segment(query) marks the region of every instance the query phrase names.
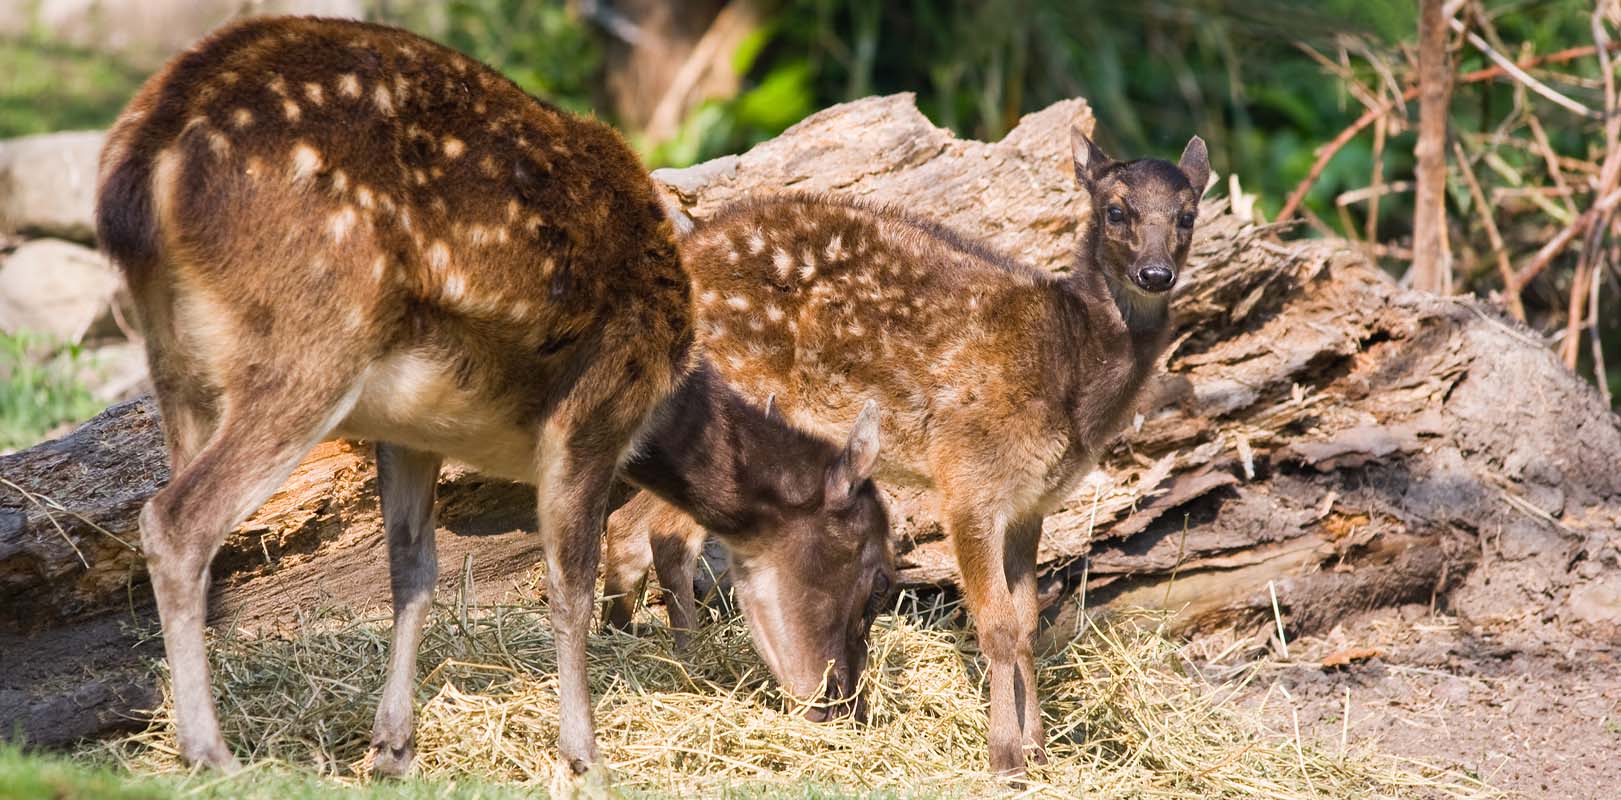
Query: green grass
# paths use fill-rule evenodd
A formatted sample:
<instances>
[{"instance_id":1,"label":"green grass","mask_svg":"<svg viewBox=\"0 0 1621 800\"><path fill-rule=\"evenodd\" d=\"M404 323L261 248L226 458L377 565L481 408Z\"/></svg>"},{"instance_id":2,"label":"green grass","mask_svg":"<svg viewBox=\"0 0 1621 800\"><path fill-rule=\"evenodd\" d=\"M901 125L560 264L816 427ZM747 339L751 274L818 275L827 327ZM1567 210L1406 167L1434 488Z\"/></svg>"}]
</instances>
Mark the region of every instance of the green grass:
<instances>
[{"instance_id":1,"label":"green grass","mask_svg":"<svg viewBox=\"0 0 1621 800\"><path fill-rule=\"evenodd\" d=\"M29 446L38 442L57 426L89 419L103 408L80 381L77 373L82 364L83 352L75 345L52 344L39 335L23 334L0 334L0 452Z\"/></svg>"},{"instance_id":2,"label":"green grass","mask_svg":"<svg viewBox=\"0 0 1621 800\"><path fill-rule=\"evenodd\" d=\"M324 800L331 798L362 800L498 800L544 797L549 793L541 786L462 779L415 779L348 785L273 762L256 762L253 767L231 777L208 772L166 775L134 775L115 767L91 763L58 755L25 752L13 745L0 743L0 800L157 800L176 797L227 800ZM735 800L842 800L858 798L898 798L892 793L858 793L809 785L786 790L779 786L743 786L725 789L714 796ZM628 800L651 800L665 796L636 791L594 792L583 786L582 797L622 797Z\"/></svg>"},{"instance_id":3,"label":"green grass","mask_svg":"<svg viewBox=\"0 0 1621 800\"><path fill-rule=\"evenodd\" d=\"M63 130L102 128L110 124L138 87L145 74L113 58L87 50L45 41L32 36L0 38L0 88L0 138Z\"/></svg>"}]
</instances>

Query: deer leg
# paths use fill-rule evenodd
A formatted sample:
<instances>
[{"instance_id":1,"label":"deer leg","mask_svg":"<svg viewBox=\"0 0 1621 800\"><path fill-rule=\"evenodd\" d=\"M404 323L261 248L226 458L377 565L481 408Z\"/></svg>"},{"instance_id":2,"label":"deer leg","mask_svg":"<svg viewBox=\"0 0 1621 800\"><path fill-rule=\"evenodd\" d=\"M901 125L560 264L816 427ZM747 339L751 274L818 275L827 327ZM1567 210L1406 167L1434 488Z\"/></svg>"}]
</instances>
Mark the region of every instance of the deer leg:
<instances>
[{"instance_id":1,"label":"deer leg","mask_svg":"<svg viewBox=\"0 0 1621 800\"><path fill-rule=\"evenodd\" d=\"M686 652L690 646L692 632L696 631L697 617L694 583L698 553L703 541L702 534L690 538L681 530L666 530L654 527L650 529L651 550L660 585L664 594L665 606L675 647L678 652Z\"/></svg>"},{"instance_id":2,"label":"deer leg","mask_svg":"<svg viewBox=\"0 0 1621 800\"><path fill-rule=\"evenodd\" d=\"M554 418L540 436L539 523L547 560L548 595L556 643L561 707L558 751L577 775L598 762L586 651L595 603L595 585L605 519L606 502L620 447L609 451L596 446L606 441L629 442L630 433L590 435Z\"/></svg>"},{"instance_id":3,"label":"deer leg","mask_svg":"<svg viewBox=\"0 0 1621 800\"><path fill-rule=\"evenodd\" d=\"M967 602L976 627L981 649L988 662L989 694L989 722L988 739L992 770L1016 777L1024 770L1023 735L1019 713L1031 688L1022 683L1018 661L1019 623L1005 568L1006 525L986 520L976 511L956 510L948 514L948 532L954 547Z\"/></svg>"},{"instance_id":4,"label":"deer leg","mask_svg":"<svg viewBox=\"0 0 1621 800\"><path fill-rule=\"evenodd\" d=\"M159 393L158 398L163 433L170 458L170 475L174 476L182 472L197 455L212 434L215 427L215 420L207 410L199 405L184 401L171 394Z\"/></svg>"},{"instance_id":5,"label":"deer leg","mask_svg":"<svg viewBox=\"0 0 1621 800\"><path fill-rule=\"evenodd\" d=\"M1007 582L1011 589L1018 632L1015 644L1019 673L1018 685L1023 688L1019 710L1023 749L1027 758L1038 765L1047 763L1043 720L1035 670L1034 645L1040 610L1037 588L1037 551L1041 535L1042 518L1037 518L1010 527L1004 558L1004 567Z\"/></svg>"},{"instance_id":6,"label":"deer leg","mask_svg":"<svg viewBox=\"0 0 1621 800\"><path fill-rule=\"evenodd\" d=\"M373 772L395 777L407 773L415 754L413 729L416 664L423 626L430 611L437 575L434 514L436 484L442 459L438 455L380 442L376 447L379 493L388 548L394 620L387 674L376 715L371 745Z\"/></svg>"},{"instance_id":7,"label":"deer leg","mask_svg":"<svg viewBox=\"0 0 1621 800\"><path fill-rule=\"evenodd\" d=\"M649 542L647 520L641 512L642 504L638 503L613 515L606 530L607 565L604 578L604 592L610 598L605 621L606 625L619 630L630 630L636 609L643 596L646 578L655 558Z\"/></svg>"},{"instance_id":8,"label":"deer leg","mask_svg":"<svg viewBox=\"0 0 1621 800\"><path fill-rule=\"evenodd\" d=\"M162 626L165 651L171 674L179 748L185 760L229 771L239 766L221 736L211 690L204 635L209 565L227 533L261 505L281 485L311 447L320 440L352 409L357 393L353 390L331 395L329 403L310 402L320 393L247 398L237 405L249 407L249 413L227 413L205 446L143 508L138 522Z\"/></svg>"}]
</instances>

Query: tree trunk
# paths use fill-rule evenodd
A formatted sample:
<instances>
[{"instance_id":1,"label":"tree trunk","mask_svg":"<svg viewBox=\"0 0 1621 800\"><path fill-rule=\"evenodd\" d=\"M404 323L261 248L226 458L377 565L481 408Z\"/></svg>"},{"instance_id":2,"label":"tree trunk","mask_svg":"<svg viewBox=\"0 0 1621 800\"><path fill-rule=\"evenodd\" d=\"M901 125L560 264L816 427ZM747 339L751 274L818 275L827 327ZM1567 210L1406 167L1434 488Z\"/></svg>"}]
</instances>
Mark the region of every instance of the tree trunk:
<instances>
[{"instance_id":1,"label":"tree trunk","mask_svg":"<svg viewBox=\"0 0 1621 800\"><path fill-rule=\"evenodd\" d=\"M1412 285L1416 289L1444 295L1452 292L1451 258L1445 212L1446 172L1446 144L1452 74L1447 45L1447 22L1442 0L1420 0L1418 68L1420 96L1420 119L1415 149L1416 169Z\"/></svg>"},{"instance_id":2,"label":"tree trunk","mask_svg":"<svg viewBox=\"0 0 1621 800\"><path fill-rule=\"evenodd\" d=\"M1461 615L1563 613L1570 589L1615 574L1621 535L1621 421L1530 332L1476 301L1401 290L1345 242L1318 240L1279 245L1214 199L1205 202L1189 268L1176 299L1177 335L1134 427L1047 526L1041 549L1045 593L1063 632L1078 604L1055 602L1084 589L1091 610L1143 605L1179 608L1178 628L1258 627L1271 620L1273 591L1290 634L1318 630L1357 610L1413 601L1438 603ZM114 407L72 435L1 459L0 463L0 679L0 731L20 725L31 741L57 741L103 729L146 683L122 677L134 637L116 621L150 618L150 593L137 552L136 512L167 477L155 411L142 399ZM907 94L847 103L822 112L747 153L657 175L698 218L745 194L788 189L837 192L905 206L1049 270L1068 270L1085 203L1069 173L1067 125L1088 106L1073 99L1028 116L1000 143L962 141L926 121ZM254 518L230 536L214 565L214 618L254 630L290 625L295 612L324 602L386 605L388 585L368 447L331 442L318 448ZM445 587L464 582L462 565L485 596L530 583L540 558L531 488L446 469L439 541ZM955 566L926 493L895 495L904 584L926 591L952 584ZM86 660L61 653L95 653L95 684L86 683Z\"/></svg>"}]
</instances>

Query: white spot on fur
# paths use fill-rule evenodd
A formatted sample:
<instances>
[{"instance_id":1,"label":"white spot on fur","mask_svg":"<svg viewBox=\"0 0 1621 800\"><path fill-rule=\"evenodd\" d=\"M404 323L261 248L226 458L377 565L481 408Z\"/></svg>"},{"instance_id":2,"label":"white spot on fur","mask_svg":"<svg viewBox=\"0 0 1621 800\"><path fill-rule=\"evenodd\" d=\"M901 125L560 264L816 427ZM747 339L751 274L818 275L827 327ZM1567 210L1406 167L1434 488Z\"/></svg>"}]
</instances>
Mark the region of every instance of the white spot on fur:
<instances>
[{"instance_id":1,"label":"white spot on fur","mask_svg":"<svg viewBox=\"0 0 1621 800\"><path fill-rule=\"evenodd\" d=\"M363 208L369 209L373 207L374 201L374 197L372 191L367 187L363 185L356 188L356 202Z\"/></svg>"},{"instance_id":2,"label":"white spot on fur","mask_svg":"<svg viewBox=\"0 0 1621 800\"><path fill-rule=\"evenodd\" d=\"M374 260L372 266L372 272L374 280L380 283L384 277L386 269L386 257L379 255Z\"/></svg>"},{"instance_id":3,"label":"white spot on fur","mask_svg":"<svg viewBox=\"0 0 1621 800\"><path fill-rule=\"evenodd\" d=\"M343 170L339 169L334 171L332 178L333 186L336 191L341 192L346 190L348 183L348 179L347 175Z\"/></svg>"},{"instance_id":4,"label":"white spot on fur","mask_svg":"<svg viewBox=\"0 0 1621 800\"><path fill-rule=\"evenodd\" d=\"M717 301L719 297L718 293L713 290L706 290L699 296L699 303L706 306L711 305Z\"/></svg>"},{"instance_id":5,"label":"white spot on fur","mask_svg":"<svg viewBox=\"0 0 1621 800\"><path fill-rule=\"evenodd\" d=\"M448 267L450 260L450 255L448 247L441 241L435 240L428 249L428 260L431 267L437 270L443 270Z\"/></svg>"},{"instance_id":6,"label":"white spot on fur","mask_svg":"<svg viewBox=\"0 0 1621 800\"><path fill-rule=\"evenodd\" d=\"M773 254L773 265L780 280L785 282L789 280L793 270L793 265L792 258L787 251L781 248L776 248Z\"/></svg>"},{"instance_id":7,"label":"white spot on fur","mask_svg":"<svg viewBox=\"0 0 1621 800\"><path fill-rule=\"evenodd\" d=\"M297 122L301 116L301 109L293 100L288 99L283 101L283 109L284 117L289 121Z\"/></svg>"},{"instance_id":8,"label":"white spot on fur","mask_svg":"<svg viewBox=\"0 0 1621 800\"><path fill-rule=\"evenodd\" d=\"M374 88L373 97L374 102L379 111L385 114L392 114L394 110L393 98L387 87L380 84Z\"/></svg>"},{"instance_id":9,"label":"white spot on fur","mask_svg":"<svg viewBox=\"0 0 1621 800\"><path fill-rule=\"evenodd\" d=\"M208 144L213 154L218 157L222 157L229 152L229 141L222 133L216 130L210 130L208 134Z\"/></svg>"},{"instance_id":10,"label":"white spot on fur","mask_svg":"<svg viewBox=\"0 0 1621 800\"><path fill-rule=\"evenodd\" d=\"M314 175L321 167L321 158L319 152L307 144L300 142L294 146L291 154L293 169L293 178L298 179L306 179Z\"/></svg>"},{"instance_id":11,"label":"white spot on fur","mask_svg":"<svg viewBox=\"0 0 1621 800\"><path fill-rule=\"evenodd\" d=\"M514 303L510 308L510 316L515 320L520 322L527 319L530 311L530 305L527 301L519 300Z\"/></svg>"},{"instance_id":12,"label":"white spot on fur","mask_svg":"<svg viewBox=\"0 0 1621 800\"><path fill-rule=\"evenodd\" d=\"M453 303L463 299L465 292L465 282L462 276L458 273L451 273L446 278L444 282L442 294L446 300Z\"/></svg>"},{"instance_id":13,"label":"white spot on fur","mask_svg":"<svg viewBox=\"0 0 1621 800\"><path fill-rule=\"evenodd\" d=\"M773 322L781 322L785 315L783 311L776 305L768 305L766 308L766 314L768 319Z\"/></svg>"},{"instance_id":14,"label":"white spot on fur","mask_svg":"<svg viewBox=\"0 0 1621 800\"><path fill-rule=\"evenodd\" d=\"M354 208L346 206L341 210L335 213L329 218L328 227L329 234L335 243L341 243L347 236L357 220L357 215Z\"/></svg>"},{"instance_id":15,"label":"white spot on fur","mask_svg":"<svg viewBox=\"0 0 1621 800\"><path fill-rule=\"evenodd\" d=\"M339 93L352 99L360 97L361 92L361 84L357 76L352 73L346 73L338 77L337 85Z\"/></svg>"},{"instance_id":16,"label":"white spot on fur","mask_svg":"<svg viewBox=\"0 0 1621 800\"><path fill-rule=\"evenodd\" d=\"M235 127L239 128L245 128L253 123L254 119L254 115L248 109L239 107L233 110L232 115L232 122Z\"/></svg>"},{"instance_id":17,"label":"white spot on fur","mask_svg":"<svg viewBox=\"0 0 1621 800\"><path fill-rule=\"evenodd\" d=\"M800 265L799 272L799 276L802 281L810 281L816 274L816 267L814 263L807 263Z\"/></svg>"},{"instance_id":18,"label":"white spot on fur","mask_svg":"<svg viewBox=\"0 0 1621 800\"><path fill-rule=\"evenodd\" d=\"M828 242L823 251L824 258L828 261L837 261L844 253L842 238L842 234L834 234Z\"/></svg>"},{"instance_id":19,"label":"white spot on fur","mask_svg":"<svg viewBox=\"0 0 1621 800\"><path fill-rule=\"evenodd\" d=\"M447 137L443 143L443 151L446 157L453 159L458 158L465 151L465 145L461 140L455 137Z\"/></svg>"},{"instance_id":20,"label":"white spot on fur","mask_svg":"<svg viewBox=\"0 0 1621 800\"><path fill-rule=\"evenodd\" d=\"M748 251L751 255L757 255L763 252L765 247L765 240L760 229L756 228L751 231L746 240Z\"/></svg>"},{"instance_id":21,"label":"white spot on fur","mask_svg":"<svg viewBox=\"0 0 1621 800\"><path fill-rule=\"evenodd\" d=\"M324 102L324 93L320 84L313 82L306 82L303 86L305 96L310 103L319 106Z\"/></svg>"},{"instance_id":22,"label":"white spot on fur","mask_svg":"<svg viewBox=\"0 0 1621 800\"><path fill-rule=\"evenodd\" d=\"M727 305L736 310L741 311L746 311L751 307L751 303L747 297L740 295L732 295L727 298Z\"/></svg>"}]
</instances>

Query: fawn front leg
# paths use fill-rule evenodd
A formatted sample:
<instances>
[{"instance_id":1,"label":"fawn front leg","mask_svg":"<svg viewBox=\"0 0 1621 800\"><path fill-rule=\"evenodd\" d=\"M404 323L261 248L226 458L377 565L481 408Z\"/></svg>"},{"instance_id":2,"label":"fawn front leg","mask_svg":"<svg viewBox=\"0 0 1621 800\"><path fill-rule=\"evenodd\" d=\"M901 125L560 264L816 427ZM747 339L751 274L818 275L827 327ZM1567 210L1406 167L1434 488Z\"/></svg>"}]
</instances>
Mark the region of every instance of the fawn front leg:
<instances>
[{"instance_id":1,"label":"fawn front leg","mask_svg":"<svg viewBox=\"0 0 1621 800\"><path fill-rule=\"evenodd\" d=\"M699 554L703 543L704 531L697 523L685 520L687 527L678 529L667 526L656 526L649 529L653 562L663 594L674 645L678 652L686 652L690 645L692 635L697 629L697 615L694 582Z\"/></svg>"},{"instance_id":2,"label":"fawn front leg","mask_svg":"<svg viewBox=\"0 0 1621 800\"><path fill-rule=\"evenodd\" d=\"M953 544L967 602L976 627L981 649L988 663L989 693L989 719L988 740L992 770L1016 777L1024 772L1023 733L1019 718L1027 696L1034 688L1023 680L1019 664L1019 625L1017 612L1005 569L1008 530L1004 519L986 519L977 509L953 508L947 512L948 534Z\"/></svg>"},{"instance_id":3,"label":"fawn front leg","mask_svg":"<svg viewBox=\"0 0 1621 800\"><path fill-rule=\"evenodd\" d=\"M376 715L371 747L373 771L381 775L402 776L409 768L414 757L413 707L417 658L423 627L431 607L437 574L434 515L435 493L441 457L385 443L377 444L378 487L388 548L394 620L387 675Z\"/></svg>"},{"instance_id":4,"label":"fawn front leg","mask_svg":"<svg viewBox=\"0 0 1621 800\"><path fill-rule=\"evenodd\" d=\"M1034 644L1040 613L1039 599L1037 593L1037 552L1042 531L1042 518L1038 517L1014 525L1009 529L1004 558L1004 571L1011 590L1016 622L1018 626L1015 644L1021 685L1025 688L1019 710L1023 748L1030 761L1037 764L1047 764L1043 721L1035 671Z\"/></svg>"}]
</instances>

